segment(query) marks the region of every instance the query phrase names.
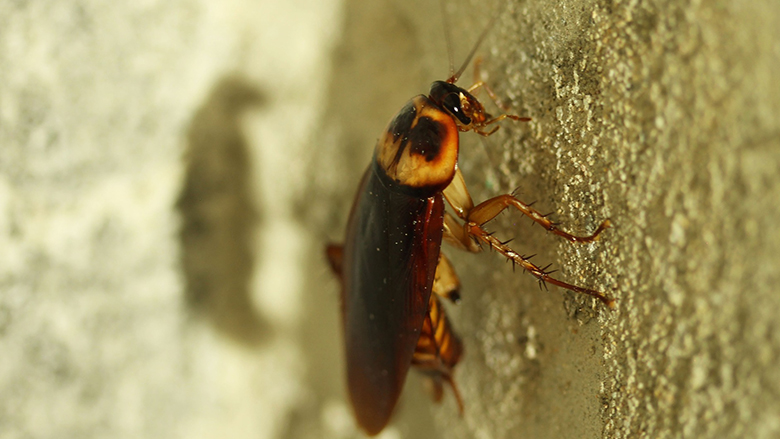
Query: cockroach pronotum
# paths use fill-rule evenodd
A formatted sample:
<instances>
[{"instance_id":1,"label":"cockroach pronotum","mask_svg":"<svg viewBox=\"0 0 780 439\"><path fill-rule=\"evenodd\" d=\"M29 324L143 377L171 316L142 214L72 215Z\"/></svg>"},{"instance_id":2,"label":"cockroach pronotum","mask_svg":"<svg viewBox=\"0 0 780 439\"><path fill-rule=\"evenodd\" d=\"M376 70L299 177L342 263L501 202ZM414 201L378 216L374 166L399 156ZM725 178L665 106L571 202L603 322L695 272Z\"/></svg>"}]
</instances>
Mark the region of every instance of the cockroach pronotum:
<instances>
[{"instance_id":1,"label":"cockroach pronotum","mask_svg":"<svg viewBox=\"0 0 780 439\"><path fill-rule=\"evenodd\" d=\"M447 258L440 251L442 239L465 251L479 252L483 244L495 250L536 277L540 281L594 297L609 307L614 307L614 299L598 291L566 283L551 277L549 272L532 263L482 227L510 205L554 234L576 243L593 242L611 223L605 219L590 236L576 236L560 230L548 218L511 194L499 195L475 206L458 167L459 132L473 131L483 136L491 136L499 127L485 128L504 119L523 121L530 119L508 114L492 117L472 93L483 87L493 97L492 91L480 80L467 89L455 85L489 30L487 26L457 73L450 62L450 78L433 83L427 96L419 95L411 99L390 122L378 141L371 161L360 182L350 215L344 245L328 245L327 256L342 285L341 302L349 395L359 426L369 435L376 435L386 426L395 407L410 367L415 367L430 377L434 385L434 399L441 400L444 381L450 385L462 415L463 403L453 377L453 370L462 355L462 343L453 331L439 301L439 296L455 302L459 297L459 281ZM444 199L449 204L455 216L445 212Z\"/></svg>"}]
</instances>

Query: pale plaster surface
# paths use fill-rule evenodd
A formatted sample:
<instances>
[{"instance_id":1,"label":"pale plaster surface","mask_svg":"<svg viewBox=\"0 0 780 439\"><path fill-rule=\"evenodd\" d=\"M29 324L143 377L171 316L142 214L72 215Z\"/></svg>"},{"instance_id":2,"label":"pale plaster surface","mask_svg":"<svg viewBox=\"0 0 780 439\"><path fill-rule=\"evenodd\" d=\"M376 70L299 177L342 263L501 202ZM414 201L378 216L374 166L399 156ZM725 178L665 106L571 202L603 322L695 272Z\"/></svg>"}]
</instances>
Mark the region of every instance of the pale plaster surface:
<instances>
[{"instance_id":1,"label":"pale plaster surface","mask_svg":"<svg viewBox=\"0 0 780 439\"><path fill-rule=\"evenodd\" d=\"M305 386L300 339L302 227L291 220L291 181L305 181L286 153L298 157L308 141L330 71L328 56L340 29L341 3L324 1L263 2L147 1L120 3L81 0L58 2L2 2L0 10L0 438L275 438L288 436L299 408L313 399Z\"/></svg>"}]
</instances>

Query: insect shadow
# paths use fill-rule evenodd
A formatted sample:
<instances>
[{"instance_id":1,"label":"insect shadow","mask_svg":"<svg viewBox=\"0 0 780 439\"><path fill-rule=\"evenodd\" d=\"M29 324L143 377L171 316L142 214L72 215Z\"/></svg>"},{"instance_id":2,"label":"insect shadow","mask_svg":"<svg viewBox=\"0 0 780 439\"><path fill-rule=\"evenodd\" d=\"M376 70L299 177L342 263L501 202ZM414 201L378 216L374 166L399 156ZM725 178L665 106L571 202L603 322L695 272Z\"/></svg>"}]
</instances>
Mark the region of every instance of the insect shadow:
<instances>
[{"instance_id":1,"label":"insect shadow","mask_svg":"<svg viewBox=\"0 0 780 439\"><path fill-rule=\"evenodd\" d=\"M186 137L184 184L176 205L181 217L180 239L182 268L185 280L185 304L192 313L207 320L221 333L241 343L255 345L267 338L270 328L253 309L250 294L250 284L256 257L251 246L253 235L263 216L257 206L251 187L253 176L247 141L241 128L240 119L243 112L253 106L263 105L263 93L243 79L235 77L226 77L219 81L193 116Z\"/></svg>"}]
</instances>

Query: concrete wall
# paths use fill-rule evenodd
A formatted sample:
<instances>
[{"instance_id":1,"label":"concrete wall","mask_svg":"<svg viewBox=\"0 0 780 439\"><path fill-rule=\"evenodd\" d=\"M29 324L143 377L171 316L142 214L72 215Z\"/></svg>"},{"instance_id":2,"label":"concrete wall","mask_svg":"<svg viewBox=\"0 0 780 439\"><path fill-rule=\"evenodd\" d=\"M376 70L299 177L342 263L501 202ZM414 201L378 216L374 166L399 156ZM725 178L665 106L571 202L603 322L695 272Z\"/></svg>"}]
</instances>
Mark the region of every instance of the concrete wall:
<instances>
[{"instance_id":1,"label":"concrete wall","mask_svg":"<svg viewBox=\"0 0 780 439\"><path fill-rule=\"evenodd\" d=\"M359 437L345 402L338 317L338 290L321 255L324 242L340 239L355 186L381 128L407 99L448 74L439 3L419 5L406 0L262 2L225 2L143 2L124 7L85 1L54 4L4 4L0 9L0 223L0 437L221 437L324 438ZM614 312L554 287L540 292L533 278L513 271L495 254L469 255L446 249L461 276L463 301L448 311L466 345L466 355L456 374L467 408L461 420L449 393L441 406L432 405L412 374L394 422L383 438L646 437L777 437L780 433L780 340L774 311L780 307L780 235L775 226L780 202L780 4L773 2L507 2L482 47L483 74L512 112L533 117L530 123L508 123L484 142L464 134L460 164L476 200L520 188L520 197L555 216L567 230L585 233L609 216L614 225L598 243L575 246L548 235L512 211L489 225L520 252L554 264L561 279L611 292L619 299ZM498 7L464 0L447 6L457 64Z\"/></svg>"},{"instance_id":2,"label":"concrete wall","mask_svg":"<svg viewBox=\"0 0 780 439\"><path fill-rule=\"evenodd\" d=\"M0 438L162 438L283 437L291 427L296 412L313 393L300 381L305 372L298 335L302 290L303 225L291 219L290 192L305 181L295 159L307 150L330 72L329 54L340 32L341 3L317 1L270 2L144 1L119 4L81 0L66 2L4 2L0 7L0 350Z\"/></svg>"}]
</instances>

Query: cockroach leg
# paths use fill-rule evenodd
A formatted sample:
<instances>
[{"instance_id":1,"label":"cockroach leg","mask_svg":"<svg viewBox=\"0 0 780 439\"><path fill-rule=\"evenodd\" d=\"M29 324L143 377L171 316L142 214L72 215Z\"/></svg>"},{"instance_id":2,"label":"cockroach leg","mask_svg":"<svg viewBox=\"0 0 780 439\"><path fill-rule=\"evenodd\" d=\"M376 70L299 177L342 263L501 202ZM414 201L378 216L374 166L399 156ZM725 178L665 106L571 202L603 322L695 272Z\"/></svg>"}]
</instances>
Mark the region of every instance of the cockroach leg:
<instances>
[{"instance_id":1,"label":"cockroach leg","mask_svg":"<svg viewBox=\"0 0 780 439\"><path fill-rule=\"evenodd\" d=\"M432 290L435 294L456 303L460 300L460 295L459 291L460 287L460 281L449 260L442 252L440 255L435 274Z\"/></svg>"},{"instance_id":2,"label":"cockroach leg","mask_svg":"<svg viewBox=\"0 0 780 439\"><path fill-rule=\"evenodd\" d=\"M326 254L332 270L339 279L343 286L343 245L329 244L326 247ZM345 292L342 287L339 294L342 311L345 304Z\"/></svg>"},{"instance_id":3,"label":"cockroach leg","mask_svg":"<svg viewBox=\"0 0 780 439\"><path fill-rule=\"evenodd\" d=\"M474 93L480 88L484 89L496 106L505 112L510 110L509 106L503 103L496 93L492 89L487 82L481 79L480 69L482 62L482 57L475 59L474 66L474 84L466 90L470 93ZM531 117L522 117L508 114L504 114L485 123L487 125L497 122L506 118L509 118L516 121L530 121Z\"/></svg>"},{"instance_id":4,"label":"cockroach leg","mask_svg":"<svg viewBox=\"0 0 780 439\"><path fill-rule=\"evenodd\" d=\"M332 271L339 277L341 277L342 270L343 250L343 245L329 244L326 248L326 255L330 264Z\"/></svg>"},{"instance_id":5,"label":"cockroach leg","mask_svg":"<svg viewBox=\"0 0 780 439\"><path fill-rule=\"evenodd\" d=\"M531 219L542 226L548 231L572 242L583 243L591 242L597 240L601 232L610 227L611 224L609 219L603 221L595 231L591 235L585 236L578 236L570 234L559 229L547 217L520 200L510 194L505 194L490 199L481 203L472 209L463 220L482 225L492 219L508 207L512 206Z\"/></svg>"},{"instance_id":6,"label":"cockroach leg","mask_svg":"<svg viewBox=\"0 0 780 439\"><path fill-rule=\"evenodd\" d=\"M462 343L453 331L441 305L435 295L431 295L429 301L429 308L412 360L412 364L421 371L433 379L433 384L442 379L448 382L454 393L458 406L460 414L463 415L463 403L457 386L452 377L452 370L458 362L462 354ZM434 400L440 399L434 392Z\"/></svg>"},{"instance_id":7,"label":"cockroach leg","mask_svg":"<svg viewBox=\"0 0 780 439\"><path fill-rule=\"evenodd\" d=\"M483 88L487 88L487 86L485 82L481 80L475 80L475 83L470 87L466 90L470 93L475 94L478 89Z\"/></svg>"},{"instance_id":8,"label":"cockroach leg","mask_svg":"<svg viewBox=\"0 0 780 439\"><path fill-rule=\"evenodd\" d=\"M593 234L583 237L572 235L560 230L548 218L510 194L499 196L488 200L475 206L467 189L462 174L458 168L451 184L442 192L455 213L466 222L461 227L453 217L445 218L445 238L459 243L458 247L465 247L470 250L474 248L479 248L474 241L485 243L491 248L499 252L513 262L532 274L543 283L549 283L576 292L588 295L596 298L611 308L615 306L614 299L598 291L569 284L551 277L550 273L530 262L530 257L525 257L517 253L504 243L481 227L508 207L513 206L549 231L572 242L591 242L596 240L601 232L610 226L609 220L605 220L596 230Z\"/></svg>"},{"instance_id":9,"label":"cockroach leg","mask_svg":"<svg viewBox=\"0 0 780 439\"><path fill-rule=\"evenodd\" d=\"M435 403L440 403L443 398L443 385L441 376L428 374L424 376L424 387Z\"/></svg>"},{"instance_id":10,"label":"cockroach leg","mask_svg":"<svg viewBox=\"0 0 780 439\"><path fill-rule=\"evenodd\" d=\"M532 120L530 117L523 117L515 115L509 114L502 114L497 117L491 119L485 122L484 125L489 125L503 120L507 118L516 121L522 121L526 122Z\"/></svg>"},{"instance_id":11,"label":"cockroach leg","mask_svg":"<svg viewBox=\"0 0 780 439\"><path fill-rule=\"evenodd\" d=\"M481 79L481 70L482 58L478 57L474 62L474 79L475 83L468 89L467 89L470 93L474 92L480 88L484 89L493 102L497 105L496 106L505 111L509 111L509 107L502 102L497 95L492 89L485 81Z\"/></svg>"},{"instance_id":12,"label":"cockroach leg","mask_svg":"<svg viewBox=\"0 0 780 439\"><path fill-rule=\"evenodd\" d=\"M475 206L466 187L465 182L458 168L451 183L443 192L446 199L458 216L466 222L474 222L481 226L492 219L511 205L553 234L560 236L572 242L583 243L595 241L602 231L610 227L611 223L608 219L601 223L594 233L588 236L579 236L570 234L557 228L555 224L544 215L534 209L528 204L524 203L511 194L501 195L490 199Z\"/></svg>"},{"instance_id":13,"label":"cockroach leg","mask_svg":"<svg viewBox=\"0 0 780 439\"><path fill-rule=\"evenodd\" d=\"M487 137L495 133L500 127L496 126L498 127L495 127L489 131L484 131L480 129L473 129L474 132L484 137Z\"/></svg>"},{"instance_id":14,"label":"cockroach leg","mask_svg":"<svg viewBox=\"0 0 780 439\"><path fill-rule=\"evenodd\" d=\"M530 262L528 258L522 256L496 238L491 234L487 232L478 224L474 222L468 222L467 227L470 234L488 245L533 275L543 284L548 283L579 293L585 294L593 297L599 300L610 308L615 308L615 300L612 298L598 291L581 287L558 280L548 275L552 272L545 271L547 267L541 268Z\"/></svg>"},{"instance_id":15,"label":"cockroach leg","mask_svg":"<svg viewBox=\"0 0 780 439\"><path fill-rule=\"evenodd\" d=\"M453 379L451 374L441 374L441 379L445 380L450 386L453 392L458 407L459 415L462 417L464 413L464 406L462 398L458 387Z\"/></svg>"},{"instance_id":16,"label":"cockroach leg","mask_svg":"<svg viewBox=\"0 0 780 439\"><path fill-rule=\"evenodd\" d=\"M466 90L470 93L474 92L481 87L488 89L487 85L481 78L481 66L484 59L480 56L475 58L473 66L473 76L474 84ZM493 98L497 98L491 89L487 93Z\"/></svg>"},{"instance_id":17,"label":"cockroach leg","mask_svg":"<svg viewBox=\"0 0 780 439\"><path fill-rule=\"evenodd\" d=\"M442 375L442 378L448 382L452 390L456 400L458 406L459 414L462 418L464 411L464 406L462 398L458 387L450 374L446 375Z\"/></svg>"},{"instance_id":18,"label":"cockroach leg","mask_svg":"<svg viewBox=\"0 0 780 439\"><path fill-rule=\"evenodd\" d=\"M481 247L474 241L465 228L464 225L451 215L445 212L444 221L443 240L458 249L474 253L477 253L481 251Z\"/></svg>"},{"instance_id":19,"label":"cockroach leg","mask_svg":"<svg viewBox=\"0 0 780 439\"><path fill-rule=\"evenodd\" d=\"M500 128L496 127L488 131L482 130L483 127L496 123L505 119L510 119L516 121L530 121L531 117L523 117L511 114L502 114L494 118L482 109L482 116L488 119L479 122L469 129L484 137L494 134ZM484 89L497 107L504 111L509 111L509 107L502 103L498 97L486 82L480 79L480 68L482 60L479 58L475 61L474 68L474 79L475 83L466 90L470 93L475 93L480 89Z\"/></svg>"},{"instance_id":20,"label":"cockroach leg","mask_svg":"<svg viewBox=\"0 0 780 439\"><path fill-rule=\"evenodd\" d=\"M464 410L464 406L462 398L457 385L456 384L451 375L447 375L437 372L432 373L427 373L425 376L426 379L425 384L430 387L429 392L434 402L440 403L443 397L443 385L442 381L446 381L450 386L453 392L459 412L459 416L463 416Z\"/></svg>"},{"instance_id":21,"label":"cockroach leg","mask_svg":"<svg viewBox=\"0 0 780 439\"><path fill-rule=\"evenodd\" d=\"M462 173L457 167L453 178L449 185L443 190L443 194L448 203L453 209L456 215L464 220L468 216L469 212L475 207L466 185Z\"/></svg>"}]
</instances>

